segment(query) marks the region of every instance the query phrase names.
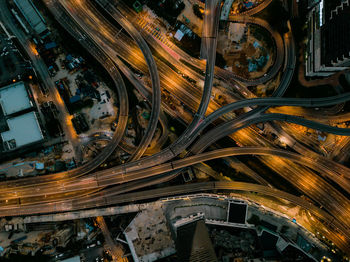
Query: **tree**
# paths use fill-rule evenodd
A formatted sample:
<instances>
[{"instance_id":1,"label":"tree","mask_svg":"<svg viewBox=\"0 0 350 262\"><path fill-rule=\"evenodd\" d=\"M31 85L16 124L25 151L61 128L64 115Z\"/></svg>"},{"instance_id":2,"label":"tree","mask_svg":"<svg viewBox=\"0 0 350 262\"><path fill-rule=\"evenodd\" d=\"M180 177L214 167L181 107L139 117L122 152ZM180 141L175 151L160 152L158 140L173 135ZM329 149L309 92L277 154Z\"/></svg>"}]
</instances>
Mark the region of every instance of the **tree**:
<instances>
[{"instance_id":1,"label":"tree","mask_svg":"<svg viewBox=\"0 0 350 262\"><path fill-rule=\"evenodd\" d=\"M196 16L201 19L203 19L203 15L198 4L194 4L193 7L193 11Z\"/></svg>"},{"instance_id":2,"label":"tree","mask_svg":"<svg viewBox=\"0 0 350 262\"><path fill-rule=\"evenodd\" d=\"M215 65L221 68L224 68L226 65L227 64L225 59L224 58L222 54L218 53L216 53L216 56Z\"/></svg>"}]
</instances>

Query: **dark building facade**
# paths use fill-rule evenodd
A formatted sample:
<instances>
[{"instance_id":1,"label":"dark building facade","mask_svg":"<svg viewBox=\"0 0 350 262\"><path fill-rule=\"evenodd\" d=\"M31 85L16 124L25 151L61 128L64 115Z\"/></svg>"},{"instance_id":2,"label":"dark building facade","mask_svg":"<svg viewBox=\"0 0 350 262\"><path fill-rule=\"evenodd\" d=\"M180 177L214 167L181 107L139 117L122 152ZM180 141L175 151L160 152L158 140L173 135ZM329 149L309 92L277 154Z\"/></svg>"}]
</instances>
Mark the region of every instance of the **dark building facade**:
<instances>
[{"instance_id":1,"label":"dark building facade","mask_svg":"<svg viewBox=\"0 0 350 262\"><path fill-rule=\"evenodd\" d=\"M319 1L312 1L309 6L311 8L308 17L308 36L306 60L306 76L329 76L337 72L347 69L350 65L350 0L321 0Z\"/></svg>"},{"instance_id":2,"label":"dark building facade","mask_svg":"<svg viewBox=\"0 0 350 262\"><path fill-rule=\"evenodd\" d=\"M177 229L177 233L176 246L178 261L185 262L217 262L217 258L208 233L204 220L201 219L182 226Z\"/></svg>"}]
</instances>

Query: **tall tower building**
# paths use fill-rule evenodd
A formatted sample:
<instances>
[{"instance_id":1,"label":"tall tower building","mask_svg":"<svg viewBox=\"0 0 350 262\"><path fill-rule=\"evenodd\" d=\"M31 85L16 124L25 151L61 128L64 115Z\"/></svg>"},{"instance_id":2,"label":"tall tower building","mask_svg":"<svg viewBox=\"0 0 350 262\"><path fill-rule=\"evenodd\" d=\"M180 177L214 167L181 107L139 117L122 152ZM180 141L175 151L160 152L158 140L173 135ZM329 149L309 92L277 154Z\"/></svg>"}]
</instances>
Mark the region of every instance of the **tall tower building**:
<instances>
[{"instance_id":1,"label":"tall tower building","mask_svg":"<svg viewBox=\"0 0 350 262\"><path fill-rule=\"evenodd\" d=\"M350 0L324 0L314 1L309 1L309 7L311 8L308 15L308 38L306 60L306 76L329 76L337 72L341 71L350 67Z\"/></svg>"}]
</instances>

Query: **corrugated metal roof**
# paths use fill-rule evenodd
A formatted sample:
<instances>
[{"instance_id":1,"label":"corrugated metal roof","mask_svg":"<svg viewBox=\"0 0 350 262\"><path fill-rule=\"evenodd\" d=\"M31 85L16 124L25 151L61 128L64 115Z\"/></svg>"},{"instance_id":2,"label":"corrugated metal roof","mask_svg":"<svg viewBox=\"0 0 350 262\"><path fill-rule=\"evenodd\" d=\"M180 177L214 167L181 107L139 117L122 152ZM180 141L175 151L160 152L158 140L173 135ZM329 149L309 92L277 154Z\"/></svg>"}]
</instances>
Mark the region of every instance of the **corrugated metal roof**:
<instances>
[{"instance_id":1,"label":"corrugated metal roof","mask_svg":"<svg viewBox=\"0 0 350 262\"><path fill-rule=\"evenodd\" d=\"M18 8L29 24L37 34L41 34L42 33L47 29L45 20L44 19L36 8L31 0L14 0L15 3Z\"/></svg>"}]
</instances>

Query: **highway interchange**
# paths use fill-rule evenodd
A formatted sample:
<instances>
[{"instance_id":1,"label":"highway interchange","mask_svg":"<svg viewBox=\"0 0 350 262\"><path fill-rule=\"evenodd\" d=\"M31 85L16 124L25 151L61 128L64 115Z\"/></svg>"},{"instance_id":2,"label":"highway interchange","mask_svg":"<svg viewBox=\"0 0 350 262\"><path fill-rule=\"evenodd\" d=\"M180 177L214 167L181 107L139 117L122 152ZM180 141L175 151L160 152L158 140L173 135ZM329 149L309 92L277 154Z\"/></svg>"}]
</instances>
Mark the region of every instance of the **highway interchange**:
<instances>
[{"instance_id":1,"label":"highway interchange","mask_svg":"<svg viewBox=\"0 0 350 262\"><path fill-rule=\"evenodd\" d=\"M348 168L314 152L302 145L291 135L284 132L288 144L296 153L274 148L270 141L256 133L249 126L261 122L279 121L274 128L277 134L283 134L278 125L289 122L337 135L350 136L350 129L333 126L291 115L267 112L273 106L322 107L341 104L350 100L350 95L346 93L329 98L307 99L281 98L289 86L293 75L296 61L294 46L291 30L282 37L264 21L250 16L268 6L271 1L266 1L255 9L241 15L230 17L230 21L242 23L255 24L264 28L270 33L276 45L276 58L272 67L266 76L256 79L243 79L221 69L215 68L216 40L218 31L219 1L207 0L205 12L203 42L205 46L203 55L206 59L203 90L187 82L166 64L153 56L145 40L154 48L161 48L156 42L137 29L125 16L126 10L119 10L110 1L98 0L74 1L44 0L45 3L58 22L88 50L105 68L115 83L120 107L118 117L118 126L109 143L97 157L74 170L46 176L20 179L0 183L0 208L2 216L57 212L82 209L159 197L174 194L215 190L220 189L253 192L285 199L309 210L326 223L333 232L327 235L336 245L346 251L350 251L350 201L341 192L327 181L333 181L349 193L350 189L348 182L350 174ZM167 181L175 176L177 170L207 160L235 155L250 155L259 156L261 160L286 179L323 209L318 208L309 202L284 192L259 184L217 182L182 186L134 193L126 192ZM126 128L129 108L126 89L118 68L152 104L151 119L145 135L137 148L129 150L132 155L130 162L106 170L91 172L105 161L121 142ZM161 86L195 111L193 119L181 136L169 146L152 155L142 158L152 138L163 110L169 111L161 100ZM282 71L281 83L270 98L254 98L240 100L222 107L210 100L215 77L234 83L240 96L253 96L250 92L245 95L240 92L248 86L260 84L272 79L280 71ZM201 153L208 147L220 139L229 135L247 147L230 148ZM118 31L96 10L96 5L106 9L117 22L137 42L127 41L128 37L125 33L118 34L118 40L114 37ZM180 69L195 79L203 77L162 49L159 53ZM151 77L152 91L146 87L135 78L129 68L123 64L123 60ZM191 64L203 69L203 63L179 51L179 57ZM234 118L228 115L236 109L251 107L249 112ZM179 160L172 160L186 150L188 156ZM202 132L213 123L220 123L207 132Z\"/></svg>"}]
</instances>

